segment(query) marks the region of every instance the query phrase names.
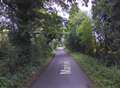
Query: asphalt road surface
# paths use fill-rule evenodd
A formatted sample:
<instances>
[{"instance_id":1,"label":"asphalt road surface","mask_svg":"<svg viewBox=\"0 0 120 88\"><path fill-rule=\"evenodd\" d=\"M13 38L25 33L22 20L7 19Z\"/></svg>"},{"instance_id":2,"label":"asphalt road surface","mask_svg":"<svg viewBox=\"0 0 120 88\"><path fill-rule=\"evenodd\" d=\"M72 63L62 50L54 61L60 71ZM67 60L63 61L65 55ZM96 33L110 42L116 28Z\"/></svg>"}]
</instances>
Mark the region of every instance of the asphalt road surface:
<instances>
[{"instance_id":1,"label":"asphalt road surface","mask_svg":"<svg viewBox=\"0 0 120 88\"><path fill-rule=\"evenodd\" d=\"M63 48L58 48L60 49L57 49L55 57L51 63L45 71L46 72L42 72L44 73L40 75L36 81L34 81L31 87L32 88L92 88L90 87L91 83L87 76L86 75L81 69L79 65L73 60L71 56L70 56L65 52Z\"/></svg>"}]
</instances>

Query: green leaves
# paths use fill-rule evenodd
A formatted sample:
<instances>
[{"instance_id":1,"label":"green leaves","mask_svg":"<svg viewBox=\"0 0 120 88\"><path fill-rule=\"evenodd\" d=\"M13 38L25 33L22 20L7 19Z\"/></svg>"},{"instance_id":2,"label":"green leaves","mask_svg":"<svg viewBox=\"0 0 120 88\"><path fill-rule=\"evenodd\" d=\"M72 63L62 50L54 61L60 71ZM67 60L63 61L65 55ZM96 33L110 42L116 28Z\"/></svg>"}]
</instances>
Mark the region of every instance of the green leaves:
<instances>
[{"instance_id":1,"label":"green leaves","mask_svg":"<svg viewBox=\"0 0 120 88\"><path fill-rule=\"evenodd\" d=\"M89 53L90 50L91 52L93 45L92 46L93 42L92 28L92 24L89 18L89 17L86 16L85 13L82 12L77 10L77 8L73 6L71 10L71 13L68 25L69 30L70 34L68 35L67 44L69 47L70 48L74 50L80 51L85 53Z\"/></svg>"},{"instance_id":2,"label":"green leaves","mask_svg":"<svg viewBox=\"0 0 120 88\"><path fill-rule=\"evenodd\" d=\"M0 88L6 88L10 87L10 83L11 83L9 79L8 81L8 79L4 77L0 77Z\"/></svg>"},{"instance_id":3,"label":"green leaves","mask_svg":"<svg viewBox=\"0 0 120 88\"><path fill-rule=\"evenodd\" d=\"M80 36L82 41L80 42L87 43L91 43L89 41L93 40L92 39L92 26L90 20L86 17L83 21L79 27L77 31L78 31L78 34L82 35Z\"/></svg>"},{"instance_id":4,"label":"green leaves","mask_svg":"<svg viewBox=\"0 0 120 88\"><path fill-rule=\"evenodd\" d=\"M120 71L119 67L115 66L110 67L106 67L105 64L101 63L97 60L95 60L97 59L83 54L81 54L77 52L71 52L72 56L80 63L80 67L81 65L87 73L91 80L93 80L93 87L98 88L119 88L120 84L120 78L119 80L120 76Z\"/></svg>"},{"instance_id":5,"label":"green leaves","mask_svg":"<svg viewBox=\"0 0 120 88\"><path fill-rule=\"evenodd\" d=\"M114 64L120 63L120 61L118 60L120 56L119 54L115 54L114 56L114 52L119 52L120 48L119 49L120 45L119 47L120 44L118 43L120 38L119 33L120 33L119 30L118 32L120 23L119 20L120 22L119 16L120 12L118 10L120 7L118 4L120 3L120 1L116 0L118 1L110 0L112 1L106 0L98 0L100 1L95 1L96 3L93 7L93 19L95 30L93 30L97 33L97 37L96 37L98 41L97 43L98 51L97 49L98 54L100 54L99 58L102 58L102 60L107 62L109 65ZM108 52L110 51L111 53ZM101 54L102 52L102 56ZM105 53L105 57L104 55Z\"/></svg>"}]
</instances>

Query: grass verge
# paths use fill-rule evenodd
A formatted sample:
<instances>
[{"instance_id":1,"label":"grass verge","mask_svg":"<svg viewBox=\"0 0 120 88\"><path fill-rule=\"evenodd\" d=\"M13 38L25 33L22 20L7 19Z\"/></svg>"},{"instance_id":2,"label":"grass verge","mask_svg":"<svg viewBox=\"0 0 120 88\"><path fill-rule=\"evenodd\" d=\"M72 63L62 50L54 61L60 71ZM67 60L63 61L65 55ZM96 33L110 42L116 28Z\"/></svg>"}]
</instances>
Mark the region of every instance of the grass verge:
<instances>
[{"instance_id":1,"label":"grass verge","mask_svg":"<svg viewBox=\"0 0 120 88\"><path fill-rule=\"evenodd\" d=\"M3 76L1 74L3 73L0 73L0 88L30 88L31 83L41 74L48 65L51 61L54 56L54 54L49 55L47 58L40 58L41 61L36 63L33 62L26 65L20 68L13 74L12 74L8 72ZM7 67L2 68L4 69L4 68L6 69Z\"/></svg>"},{"instance_id":2,"label":"grass verge","mask_svg":"<svg viewBox=\"0 0 120 88\"><path fill-rule=\"evenodd\" d=\"M43 73L44 71L48 66L53 59L54 55L53 53L50 57L49 55L49 58L43 62L45 63L42 64L42 66L39 66L33 70L32 71L30 75L31 76L27 76L29 77L25 80L26 82L24 83L24 87L26 88L30 88L32 84L33 84L36 79L37 81L37 78L41 75L42 71Z\"/></svg>"},{"instance_id":3,"label":"grass verge","mask_svg":"<svg viewBox=\"0 0 120 88\"><path fill-rule=\"evenodd\" d=\"M120 88L120 68L119 70L118 66L115 66L107 67L103 64L98 62L97 60L96 62L96 59L87 55L82 54L77 52L72 52L68 51L73 57L80 65L84 69L88 76L93 82L93 87L96 88Z\"/></svg>"}]
</instances>

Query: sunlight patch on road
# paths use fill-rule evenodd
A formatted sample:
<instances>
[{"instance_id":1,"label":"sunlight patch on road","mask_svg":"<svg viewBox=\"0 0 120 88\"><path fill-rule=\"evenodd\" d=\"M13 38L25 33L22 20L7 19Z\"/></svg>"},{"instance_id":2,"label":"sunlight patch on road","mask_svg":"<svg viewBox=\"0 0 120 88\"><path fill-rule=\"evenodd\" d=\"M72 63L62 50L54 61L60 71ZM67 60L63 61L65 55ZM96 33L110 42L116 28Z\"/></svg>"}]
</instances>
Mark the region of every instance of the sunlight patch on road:
<instances>
[{"instance_id":1,"label":"sunlight patch on road","mask_svg":"<svg viewBox=\"0 0 120 88\"><path fill-rule=\"evenodd\" d=\"M63 67L60 71L60 75L72 74L71 70L71 66L70 62L66 61L63 61L62 66L63 64Z\"/></svg>"},{"instance_id":2,"label":"sunlight patch on road","mask_svg":"<svg viewBox=\"0 0 120 88\"><path fill-rule=\"evenodd\" d=\"M64 46L62 47L57 47L57 49L62 50L65 48Z\"/></svg>"}]
</instances>

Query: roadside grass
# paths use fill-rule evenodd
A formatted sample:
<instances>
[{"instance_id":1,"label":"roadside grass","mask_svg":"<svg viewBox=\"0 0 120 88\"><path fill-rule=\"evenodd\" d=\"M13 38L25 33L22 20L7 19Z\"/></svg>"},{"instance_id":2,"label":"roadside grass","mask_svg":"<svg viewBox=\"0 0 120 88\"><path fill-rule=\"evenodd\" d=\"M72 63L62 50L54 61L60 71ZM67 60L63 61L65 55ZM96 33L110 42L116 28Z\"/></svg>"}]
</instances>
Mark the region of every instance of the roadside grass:
<instances>
[{"instance_id":1,"label":"roadside grass","mask_svg":"<svg viewBox=\"0 0 120 88\"><path fill-rule=\"evenodd\" d=\"M120 68L119 70L118 66L116 66L106 67L104 63L100 63L94 58L87 55L82 54L77 52L72 52L68 51L73 57L80 65L87 74L89 78L90 78L93 83L93 88L120 88Z\"/></svg>"},{"instance_id":2,"label":"roadside grass","mask_svg":"<svg viewBox=\"0 0 120 88\"><path fill-rule=\"evenodd\" d=\"M42 57L41 56L41 60L40 62L27 64L26 66L22 67L17 71L16 72L15 74L6 73L6 74L5 76L1 76L2 73L0 73L0 88L28 88L32 85L31 84L46 67L50 62L52 59L54 55L55 54L52 54L47 57L46 58ZM3 68L6 69L6 67Z\"/></svg>"}]
</instances>

